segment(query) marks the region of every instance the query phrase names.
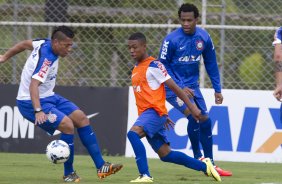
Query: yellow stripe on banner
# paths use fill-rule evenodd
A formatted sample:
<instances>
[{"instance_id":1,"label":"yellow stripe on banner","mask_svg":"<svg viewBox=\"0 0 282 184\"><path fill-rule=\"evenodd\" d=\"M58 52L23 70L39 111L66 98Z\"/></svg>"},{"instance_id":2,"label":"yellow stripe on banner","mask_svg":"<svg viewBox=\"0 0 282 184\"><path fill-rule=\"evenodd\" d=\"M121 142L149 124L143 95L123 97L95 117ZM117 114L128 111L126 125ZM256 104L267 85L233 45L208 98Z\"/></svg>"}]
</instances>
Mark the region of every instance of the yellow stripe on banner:
<instances>
[{"instance_id":1,"label":"yellow stripe on banner","mask_svg":"<svg viewBox=\"0 0 282 184\"><path fill-rule=\"evenodd\" d=\"M273 134L272 135L256 152L259 153L270 153L274 152L277 148L278 147L282 144L282 132L277 132Z\"/></svg>"}]
</instances>

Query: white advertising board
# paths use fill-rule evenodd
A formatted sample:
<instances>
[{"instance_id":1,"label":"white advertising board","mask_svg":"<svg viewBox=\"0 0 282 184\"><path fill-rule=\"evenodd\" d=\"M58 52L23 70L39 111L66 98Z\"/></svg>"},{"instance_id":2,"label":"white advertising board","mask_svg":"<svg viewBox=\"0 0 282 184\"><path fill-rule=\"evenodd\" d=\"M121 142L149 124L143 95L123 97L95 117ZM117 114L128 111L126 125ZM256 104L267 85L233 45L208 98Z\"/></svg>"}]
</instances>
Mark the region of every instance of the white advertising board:
<instances>
[{"instance_id":1,"label":"white advertising board","mask_svg":"<svg viewBox=\"0 0 282 184\"><path fill-rule=\"evenodd\" d=\"M282 125L280 121L280 103L273 98L272 91L246 90L223 90L224 101L222 105L216 105L214 102L214 91L211 89L202 89L202 92L205 99L208 111L213 123L213 141L214 159L220 161L260 162L282 162ZM193 157L193 155L190 142L188 138L187 131L188 120L180 113L168 103L166 103L169 115L176 124L174 130L168 131L167 133L172 149L181 151ZM135 104L135 100L132 88L129 88L129 95L128 130L129 130L137 118L137 109ZM147 152L147 156L150 158L158 158L144 137L142 141L144 142ZM135 155L127 138L126 147L126 156L131 157Z\"/></svg>"}]
</instances>

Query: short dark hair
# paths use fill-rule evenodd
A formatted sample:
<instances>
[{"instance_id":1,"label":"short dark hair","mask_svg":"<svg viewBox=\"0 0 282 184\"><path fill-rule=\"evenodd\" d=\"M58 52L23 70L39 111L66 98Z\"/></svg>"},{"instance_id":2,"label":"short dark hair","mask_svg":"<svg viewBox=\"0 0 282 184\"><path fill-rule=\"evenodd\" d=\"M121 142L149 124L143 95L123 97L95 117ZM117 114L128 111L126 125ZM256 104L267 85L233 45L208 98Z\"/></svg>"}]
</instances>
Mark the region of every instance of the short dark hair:
<instances>
[{"instance_id":1,"label":"short dark hair","mask_svg":"<svg viewBox=\"0 0 282 184\"><path fill-rule=\"evenodd\" d=\"M131 34L129 38L127 39L130 40L138 40L144 42L142 43L146 43L146 38L144 34L140 32L136 32L136 33Z\"/></svg>"},{"instance_id":2,"label":"short dark hair","mask_svg":"<svg viewBox=\"0 0 282 184\"><path fill-rule=\"evenodd\" d=\"M74 38L74 34L73 30L66 26L58 26L60 27L56 27L53 31L51 37L52 40L55 39L61 40L65 38L66 37L70 38Z\"/></svg>"},{"instance_id":3,"label":"short dark hair","mask_svg":"<svg viewBox=\"0 0 282 184\"><path fill-rule=\"evenodd\" d=\"M180 19L181 12L194 12L194 17L197 18L199 17L199 11L197 7L193 4L187 3L183 4L182 4L178 11L178 15Z\"/></svg>"}]
</instances>

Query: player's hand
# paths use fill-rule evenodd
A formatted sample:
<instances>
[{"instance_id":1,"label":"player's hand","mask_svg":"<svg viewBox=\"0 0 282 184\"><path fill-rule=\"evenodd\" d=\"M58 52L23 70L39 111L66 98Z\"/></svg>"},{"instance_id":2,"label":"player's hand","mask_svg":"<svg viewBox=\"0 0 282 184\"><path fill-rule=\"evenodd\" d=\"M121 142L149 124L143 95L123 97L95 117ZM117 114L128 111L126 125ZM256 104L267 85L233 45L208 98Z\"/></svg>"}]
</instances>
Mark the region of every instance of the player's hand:
<instances>
[{"instance_id":1,"label":"player's hand","mask_svg":"<svg viewBox=\"0 0 282 184\"><path fill-rule=\"evenodd\" d=\"M194 90L191 89L187 87L184 87L183 90L186 95L188 95L189 98L193 98L194 96Z\"/></svg>"},{"instance_id":2,"label":"player's hand","mask_svg":"<svg viewBox=\"0 0 282 184\"><path fill-rule=\"evenodd\" d=\"M171 128L172 129L174 129L174 126L175 124L168 116L167 119L165 123L165 129L168 130Z\"/></svg>"},{"instance_id":3,"label":"player's hand","mask_svg":"<svg viewBox=\"0 0 282 184\"><path fill-rule=\"evenodd\" d=\"M6 58L4 55L0 55L0 63L3 63L8 60Z\"/></svg>"},{"instance_id":4,"label":"player's hand","mask_svg":"<svg viewBox=\"0 0 282 184\"><path fill-rule=\"evenodd\" d=\"M221 93L217 93L215 92L214 96L215 94L215 103L218 104L222 104L223 100L223 97Z\"/></svg>"},{"instance_id":5,"label":"player's hand","mask_svg":"<svg viewBox=\"0 0 282 184\"><path fill-rule=\"evenodd\" d=\"M201 112L198 107L194 104L193 104L190 109L192 115L197 122L199 122L199 120L200 120L202 116L201 117Z\"/></svg>"},{"instance_id":6,"label":"player's hand","mask_svg":"<svg viewBox=\"0 0 282 184\"><path fill-rule=\"evenodd\" d=\"M35 113L35 125L42 124L47 121L47 115L42 111Z\"/></svg>"},{"instance_id":7,"label":"player's hand","mask_svg":"<svg viewBox=\"0 0 282 184\"><path fill-rule=\"evenodd\" d=\"M282 99L281 100L282 96L282 85L278 85L278 87L277 85L273 93L274 97L279 101L281 101Z\"/></svg>"}]
</instances>

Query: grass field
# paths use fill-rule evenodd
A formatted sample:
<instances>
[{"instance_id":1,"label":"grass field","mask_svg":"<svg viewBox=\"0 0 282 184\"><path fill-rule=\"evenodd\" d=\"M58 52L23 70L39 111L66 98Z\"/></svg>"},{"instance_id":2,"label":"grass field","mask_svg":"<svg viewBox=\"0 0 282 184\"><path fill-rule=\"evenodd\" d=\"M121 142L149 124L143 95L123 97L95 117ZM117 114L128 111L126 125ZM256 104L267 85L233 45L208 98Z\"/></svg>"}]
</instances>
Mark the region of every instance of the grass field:
<instances>
[{"instance_id":1,"label":"grass field","mask_svg":"<svg viewBox=\"0 0 282 184\"><path fill-rule=\"evenodd\" d=\"M38 184L63 183L62 178L63 165L56 165L49 162L44 154L22 154L0 153L0 184ZM216 163L222 167L233 171L233 177L224 177L223 182L227 184L254 184L269 183L282 184L282 164L256 163L245 163L223 162L218 162ZM75 168L82 179L80 183L84 184L103 183L109 183L124 184L129 183L130 179L135 179L138 175L138 173L134 158L116 157L104 157L107 161L119 163L123 163L124 167L120 172L103 180L98 179L95 168L93 167L92 160L87 156L75 156ZM172 164L164 163L157 159L149 159L149 164L151 172L154 178L154 183L159 184L207 184L215 181L200 172L193 171L184 167Z\"/></svg>"}]
</instances>

